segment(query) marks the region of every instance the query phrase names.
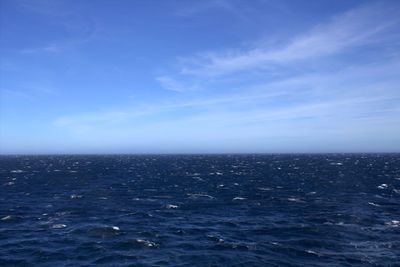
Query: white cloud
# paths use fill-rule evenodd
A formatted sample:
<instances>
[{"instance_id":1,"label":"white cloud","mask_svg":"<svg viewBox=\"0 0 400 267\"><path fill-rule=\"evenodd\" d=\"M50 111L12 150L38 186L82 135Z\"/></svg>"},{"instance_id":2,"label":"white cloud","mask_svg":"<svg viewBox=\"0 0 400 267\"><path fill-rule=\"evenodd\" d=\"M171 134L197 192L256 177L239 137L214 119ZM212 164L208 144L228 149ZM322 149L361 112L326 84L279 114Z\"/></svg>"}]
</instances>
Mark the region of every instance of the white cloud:
<instances>
[{"instance_id":1,"label":"white cloud","mask_svg":"<svg viewBox=\"0 0 400 267\"><path fill-rule=\"evenodd\" d=\"M310 31L295 38L282 47L276 48L265 47L260 45L248 50L241 50L225 53L216 53L210 52L181 60L183 63L180 74L207 77L227 75L242 71L248 71L257 68L269 68L275 64L286 64L294 61L317 58L338 53L349 48L377 44L385 40L387 31L394 30L399 26L399 19L395 19L393 15L396 11L380 5L375 4L358 8L345 13L332 19L330 22L321 24L316 26Z\"/></svg>"},{"instance_id":2,"label":"white cloud","mask_svg":"<svg viewBox=\"0 0 400 267\"><path fill-rule=\"evenodd\" d=\"M239 141L254 140L290 140L284 138L305 137L312 143L312 138L329 138L333 139L337 136L347 140L357 140L357 135L365 140L373 140L381 133L387 133L391 140L396 140L396 133L400 132L400 58L386 55L380 47L391 43L397 31L392 31L399 21L390 19L396 16L385 14L392 11L381 5L370 5L349 11L315 27L307 33L301 34L280 47L266 47L259 45L251 49L233 51L222 53L217 52L198 55L180 60L181 72L157 77L157 80L165 89L188 94L174 94L174 98L166 99L160 106L153 103L143 107L129 108L95 114L78 114L56 119L55 124L71 131L84 129L89 139L93 132L105 132L108 139L113 138L145 140L149 143L165 141L180 142L187 139L221 142L228 138L234 143ZM371 57L359 64L345 58L338 68L319 68L326 63L325 56L336 55L352 49L364 48L372 46L379 50L376 57ZM285 75L267 79L261 76L241 76L237 73L251 72L258 69L283 72ZM291 67L299 69L309 65L313 60L317 61L311 70L303 71L285 71ZM234 90L226 85L226 77L239 80ZM351 134L351 138L343 138L347 134ZM352 55L359 55L359 50Z\"/></svg>"},{"instance_id":3,"label":"white cloud","mask_svg":"<svg viewBox=\"0 0 400 267\"><path fill-rule=\"evenodd\" d=\"M231 1L223 0L201 0L203 1L189 2L185 2L176 9L174 13L178 16L184 16L182 17L192 16L206 11L213 10L217 9L224 10L233 14L240 17L241 15L240 11L236 7L233 3L235 1L229 0Z\"/></svg>"},{"instance_id":4,"label":"white cloud","mask_svg":"<svg viewBox=\"0 0 400 267\"><path fill-rule=\"evenodd\" d=\"M194 88L193 86L186 86L174 79L168 76L159 76L161 77L157 77L156 79L165 89L178 92L183 92L191 90L195 89Z\"/></svg>"},{"instance_id":5,"label":"white cloud","mask_svg":"<svg viewBox=\"0 0 400 267\"><path fill-rule=\"evenodd\" d=\"M43 40L43 43L34 47L27 47L19 51L24 54L45 53L58 53L70 48L84 44L94 40L98 34L99 28L96 24L96 22L92 16L83 15L75 10L81 8L78 2L72 5L67 1L59 0L38 0L34 1L22 0L17 0L16 2L22 11L28 12L35 15L44 17L49 24L52 24L58 27L63 36L62 38L50 40Z\"/></svg>"}]
</instances>

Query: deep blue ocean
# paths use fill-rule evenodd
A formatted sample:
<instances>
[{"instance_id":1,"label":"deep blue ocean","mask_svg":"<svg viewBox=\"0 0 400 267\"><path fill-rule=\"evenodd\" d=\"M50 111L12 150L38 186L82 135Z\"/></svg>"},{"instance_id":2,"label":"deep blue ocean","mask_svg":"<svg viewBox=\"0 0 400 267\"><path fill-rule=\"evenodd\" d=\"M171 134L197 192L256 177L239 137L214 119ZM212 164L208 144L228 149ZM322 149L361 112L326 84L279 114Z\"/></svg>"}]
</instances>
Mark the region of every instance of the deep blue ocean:
<instances>
[{"instance_id":1,"label":"deep blue ocean","mask_svg":"<svg viewBox=\"0 0 400 267\"><path fill-rule=\"evenodd\" d=\"M91 265L116 266L400 266L400 154L290 154L250 155L81 155L47 156L0 156L0 266L87 266Z\"/></svg>"}]
</instances>

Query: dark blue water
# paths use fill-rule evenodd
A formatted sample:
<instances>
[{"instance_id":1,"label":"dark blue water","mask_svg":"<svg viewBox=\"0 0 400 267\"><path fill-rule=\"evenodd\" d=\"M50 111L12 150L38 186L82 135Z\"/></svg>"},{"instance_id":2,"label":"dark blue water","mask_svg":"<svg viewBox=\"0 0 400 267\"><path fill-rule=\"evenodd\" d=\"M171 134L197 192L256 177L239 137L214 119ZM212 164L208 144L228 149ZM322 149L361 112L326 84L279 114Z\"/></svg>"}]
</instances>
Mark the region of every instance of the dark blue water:
<instances>
[{"instance_id":1,"label":"dark blue water","mask_svg":"<svg viewBox=\"0 0 400 267\"><path fill-rule=\"evenodd\" d=\"M137 266L319 266L400 266L400 154L323 154L317 155L157 155L136 156L132 155L78 156L0 156L0 265L59 266L99 265L110 266L130 265Z\"/></svg>"}]
</instances>

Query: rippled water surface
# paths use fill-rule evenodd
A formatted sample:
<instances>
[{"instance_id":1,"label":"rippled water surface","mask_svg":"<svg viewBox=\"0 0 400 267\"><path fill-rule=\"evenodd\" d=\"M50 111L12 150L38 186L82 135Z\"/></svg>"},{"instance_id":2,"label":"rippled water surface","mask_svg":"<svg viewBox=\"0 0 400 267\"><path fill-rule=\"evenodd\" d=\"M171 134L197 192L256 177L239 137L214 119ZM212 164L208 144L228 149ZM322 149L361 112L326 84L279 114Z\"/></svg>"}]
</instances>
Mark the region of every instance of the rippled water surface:
<instances>
[{"instance_id":1,"label":"rippled water surface","mask_svg":"<svg viewBox=\"0 0 400 267\"><path fill-rule=\"evenodd\" d=\"M356 266L400 266L400 154L322 154L318 155L172 155L24 156L0 156L0 265L61 266L97 265L170 266Z\"/></svg>"}]
</instances>

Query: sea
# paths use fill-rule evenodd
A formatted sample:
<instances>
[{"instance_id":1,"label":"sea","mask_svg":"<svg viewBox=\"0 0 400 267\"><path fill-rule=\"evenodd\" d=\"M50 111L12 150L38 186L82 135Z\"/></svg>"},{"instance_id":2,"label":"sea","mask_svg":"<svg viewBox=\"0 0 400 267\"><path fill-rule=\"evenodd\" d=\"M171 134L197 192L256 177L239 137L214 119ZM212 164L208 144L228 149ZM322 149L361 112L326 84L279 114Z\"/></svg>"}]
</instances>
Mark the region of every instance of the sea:
<instances>
[{"instance_id":1,"label":"sea","mask_svg":"<svg viewBox=\"0 0 400 267\"><path fill-rule=\"evenodd\" d=\"M400 266L400 154L226 154L208 155L20 155L0 156L0 266L384 266Z\"/></svg>"}]
</instances>

